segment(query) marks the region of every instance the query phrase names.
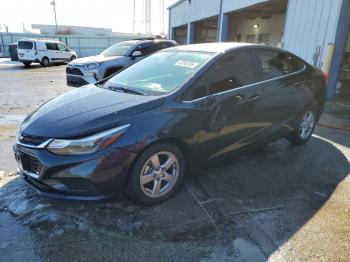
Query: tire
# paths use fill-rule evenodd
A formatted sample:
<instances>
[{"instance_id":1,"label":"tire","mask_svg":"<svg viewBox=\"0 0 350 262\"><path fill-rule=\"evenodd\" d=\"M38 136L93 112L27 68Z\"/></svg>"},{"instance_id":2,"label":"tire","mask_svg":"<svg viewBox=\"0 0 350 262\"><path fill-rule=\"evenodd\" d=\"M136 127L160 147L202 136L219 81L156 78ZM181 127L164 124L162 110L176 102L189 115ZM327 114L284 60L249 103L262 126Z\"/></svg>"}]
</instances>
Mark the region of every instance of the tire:
<instances>
[{"instance_id":1,"label":"tire","mask_svg":"<svg viewBox=\"0 0 350 262\"><path fill-rule=\"evenodd\" d=\"M73 55L70 59L70 61L72 61L76 59L76 56Z\"/></svg>"},{"instance_id":2,"label":"tire","mask_svg":"<svg viewBox=\"0 0 350 262\"><path fill-rule=\"evenodd\" d=\"M32 62L23 62L23 63L26 68L30 67L31 63Z\"/></svg>"},{"instance_id":3,"label":"tire","mask_svg":"<svg viewBox=\"0 0 350 262\"><path fill-rule=\"evenodd\" d=\"M170 143L159 143L151 146L141 153L136 160L131 170L130 176L127 187L127 195L138 204L145 205L154 205L163 202L174 194L181 183L185 173L186 166L184 156L180 149L176 146ZM164 165L168 163L168 169Z\"/></svg>"},{"instance_id":4,"label":"tire","mask_svg":"<svg viewBox=\"0 0 350 262\"><path fill-rule=\"evenodd\" d=\"M45 56L42 60L41 65L44 67L46 67L50 65L50 62L48 58L46 57Z\"/></svg>"},{"instance_id":5,"label":"tire","mask_svg":"<svg viewBox=\"0 0 350 262\"><path fill-rule=\"evenodd\" d=\"M310 138L311 138L315 128L317 116L314 109L310 108L304 110L303 114L299 117L296 124L296 128L291 135L288 136L287 139L291 145L296 145L294 146L302 145L308 142Z\"/></svg>"}]
</instances>

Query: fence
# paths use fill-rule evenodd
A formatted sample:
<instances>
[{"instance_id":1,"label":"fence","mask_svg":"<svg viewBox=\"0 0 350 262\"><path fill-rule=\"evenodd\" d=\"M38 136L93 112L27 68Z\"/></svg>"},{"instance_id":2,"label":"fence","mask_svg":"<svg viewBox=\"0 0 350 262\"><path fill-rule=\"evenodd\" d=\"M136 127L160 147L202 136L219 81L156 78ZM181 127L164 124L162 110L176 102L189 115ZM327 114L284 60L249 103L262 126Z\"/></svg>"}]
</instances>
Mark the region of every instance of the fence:
<instances>
[{"instance_id":1,"label":"fence","mask_svg":"<svg viewBox=\"0 0 350 262\"><path fill-rule=\"evenodd\" d=\"M150 37L150 35L128 34L122 34L114 36L90 36L68 35L51 35L43 34L21 33L0 33L0 54L8 57L9 55L8 45L13 43L17 43L19 39L30 38L41 38L58 40L64 43L72 49L77 52L78 56L81 57L89 56L98 54L108 47L117 42L125 40Z\"/></svg>"}]
</instances>

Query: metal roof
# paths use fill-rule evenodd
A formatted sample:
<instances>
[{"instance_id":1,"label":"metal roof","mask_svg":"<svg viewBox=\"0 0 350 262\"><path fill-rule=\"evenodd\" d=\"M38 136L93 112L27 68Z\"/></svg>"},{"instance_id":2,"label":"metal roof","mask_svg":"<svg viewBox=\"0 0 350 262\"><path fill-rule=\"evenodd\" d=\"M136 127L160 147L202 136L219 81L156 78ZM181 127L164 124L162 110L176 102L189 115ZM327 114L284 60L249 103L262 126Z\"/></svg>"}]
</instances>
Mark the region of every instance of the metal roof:
<instances>
[{"instance_id":1,"label":"metal roof","mask_svg":"<svg viewBox=\"0 0 350 262\"><path fill-rule=\"evenodd\" d=\"M173 4L166 9L169 10L178 5L187 0L179 0L177 1Z\"/></svg>"}]
</instances>

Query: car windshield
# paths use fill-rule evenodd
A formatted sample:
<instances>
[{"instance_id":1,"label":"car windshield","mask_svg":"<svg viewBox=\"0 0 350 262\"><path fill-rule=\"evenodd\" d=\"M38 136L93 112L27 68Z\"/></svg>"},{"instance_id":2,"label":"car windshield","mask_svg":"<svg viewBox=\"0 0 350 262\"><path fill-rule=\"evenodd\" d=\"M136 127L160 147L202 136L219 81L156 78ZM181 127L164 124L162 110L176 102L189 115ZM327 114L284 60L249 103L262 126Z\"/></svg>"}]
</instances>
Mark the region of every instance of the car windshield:
<instances>
[{"instance_id":1,"label":"car windshield","mask_svg":"<svg viewBox=\"0 0 350 262\"><path fill-rule=\"evenodd\" d=\"M214 53L190 52L182 51L162 51L149 56L135 64L127 68L108 80L103 86L113 90L119 87L128 88L143 94L152 95L163 95L171 92L182 85L196 72L216 54Z\"/></svg>"},{"instance_id":2,"label":"car windshield","mask_svg":"<svg viewBox=\"0 0 350 262\"><path fill-rule=\"evenodd\" d=\"M106 57L117 56L126 56L131 47L135 45L137 43L133 41L123 41L125 42L120 42L113 45L108 48L100 54Z\"/></svg>"}]
</instances>

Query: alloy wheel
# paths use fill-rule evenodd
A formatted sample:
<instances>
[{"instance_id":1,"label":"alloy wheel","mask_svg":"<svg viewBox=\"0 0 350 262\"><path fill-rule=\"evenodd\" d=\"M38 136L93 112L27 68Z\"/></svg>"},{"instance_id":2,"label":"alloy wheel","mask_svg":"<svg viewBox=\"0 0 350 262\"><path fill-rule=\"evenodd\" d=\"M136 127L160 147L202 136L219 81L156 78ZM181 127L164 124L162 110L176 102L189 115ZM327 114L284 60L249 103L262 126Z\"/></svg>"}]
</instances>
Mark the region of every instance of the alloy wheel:
<instances>
[{"instance_id":1,"label":"alloy wheel","mask_svg":"<svg viewBox=\"0 0 350 262\"><path fill-rule=\"evenodd\" d=\"M140 179L140 185L143 193L149 197L154 198L158 198L170 192L176 183L178 179L179 175L179 162L175 154L166 151L162 151L154 154L150 157L148 159L141 170Z\"/></svg>"},{"instance_id":2,"label":"alloy wheel","mask_svg":"<svg viewBox=\"0 0 350 262\"><path fill-rule=\"evenodd\" d=\"M299 134L301 139L305 140L311 135L314 128L315 122L315 117L312 111L307 111L302 118L299 129Z\"/></svg>"}]
</instances>

